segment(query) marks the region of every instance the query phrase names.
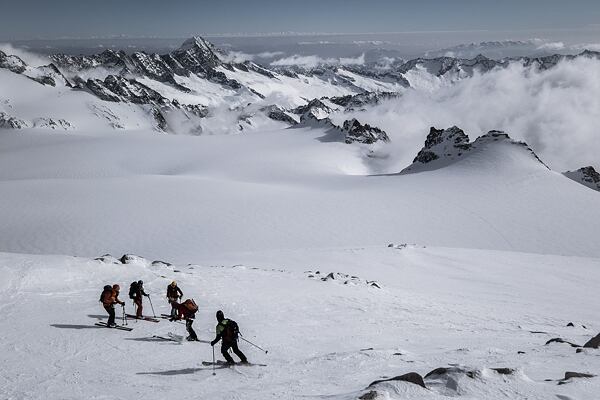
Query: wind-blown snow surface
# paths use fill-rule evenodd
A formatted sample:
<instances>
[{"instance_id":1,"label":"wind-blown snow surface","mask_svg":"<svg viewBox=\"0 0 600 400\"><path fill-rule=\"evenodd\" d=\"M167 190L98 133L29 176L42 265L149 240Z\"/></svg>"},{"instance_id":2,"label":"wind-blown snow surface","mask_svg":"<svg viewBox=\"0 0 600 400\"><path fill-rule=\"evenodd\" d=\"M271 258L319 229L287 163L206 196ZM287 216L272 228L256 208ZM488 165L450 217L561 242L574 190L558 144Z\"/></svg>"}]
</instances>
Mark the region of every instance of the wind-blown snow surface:
<instances>
[{"instance_id":1,"label":"wind-blown snow surface","mask_svg":"<svg viewBox=\"0 0 600 400\"><path fill-rule=\"evenodd\" d=\"M595 399L600 389L600 378L575 379L564 385L556 384L566 371L599 373L600 363L596 349L578 354L566 344L543 345L554 336L582 344L600 329L595 304L599 303L600 260L494 251L412 247L402 248L369 247L228 254L198 259L196 265L150 266L145 263L117 265L73 257L0 254L0 301L5 322L2 326L0 391L6 399L104 399L217 398L222 399L309 398L354 399L374 389L384 398L397 399ZM154 339L153 335L185 334L184 326L163 320L159 323L129 321L132 333L96 327L92 324L106 315L97 299L103 284L117 282L123 287L135 279L143 279L157 313L169 311L163 296L166 285L176 278L186 297L193 297L201 307L194 325L201 341L180 344ZM267 355L243 342L240 346L251 361L269 366L217 369L216 377L201 361L213 358L209 342L213 337L214 313L218 308L237 321L245 338L268 349ZM383 384L364 390L374 380L414 371L423 375L437 367L459 365L474 372L474 378L463 376L445 386L426 378L427 390L408 383ZM352 274L363 280L376 280L382 288L310 278L306 270ZM512 375L501 375L490 368L514 368ZM126 286L121 297L126 298Z\"/></svg>"},{"instance_id":2,"label":"wind-blown snow surface","mask_svg":"<svg viewBox=\"0 0 600 400\"><path fill-rule=\"evenodd\" d=\"M378 155L364 156L365 148L318 140L327 135L323 129L300 128L256 134L194 137L141 134L86 136L62 134L4 134L0 151L0 251L47 254L52 253L93 256L106 252L118 253L133 252L149 257L167 258L177 262L189 262L200 256L225 252L356 245L374 245L394 241L441 246L477 248L585 256L600 256L597 222L600 218L600 194L548 169L522 147L502 142L491 142L466 159L436 171L398 176L368 176Z\"/></svg>"}]
</instances>

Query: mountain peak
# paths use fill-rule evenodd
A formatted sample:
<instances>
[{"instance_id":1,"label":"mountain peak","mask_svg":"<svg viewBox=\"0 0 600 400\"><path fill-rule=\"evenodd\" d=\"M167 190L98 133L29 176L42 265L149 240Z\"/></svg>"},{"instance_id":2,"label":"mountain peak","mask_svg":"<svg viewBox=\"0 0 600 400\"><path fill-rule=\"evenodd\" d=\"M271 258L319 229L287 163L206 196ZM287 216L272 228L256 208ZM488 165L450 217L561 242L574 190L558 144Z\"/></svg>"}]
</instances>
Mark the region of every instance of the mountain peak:
<instances>
[{"instance_id":1,"label":"mountain peak","mask_svg":"<svg viewBox=\"0 0 600 400\"><path fill-rule=\"evenodd\" d=\"M574 171L567 171L562 174L567 177L577 182L594 190L600 191L600 174L591 166L587 166Z\"/></svg>"},{"instance_id":2,"label":"mountain peak","mask_svg":"<svg viewBox=\"0 0 600 400\"><path fill-rule=\"evenodd\" d=\"M213 68L221 64L221 60L219 56L219 50L211 43L203 38L198 36L193 37L188 39L176 50L172 53L182 65L189 66L200 65Z\"/></svg>"},{"instance_id":3,"label":"mountain peak","mask_svg":"<svg viewBox=\"0 0 600 400\"><path fill-rule=\"evenodd\" d=\"M482 151L491 146L495 146L503 144L516 147L527 152L529 156L548 168L539 158L531 148L525 143L511 139L509 135L502 131L496 130L490 131L471 142L463 130L455 126L445 129L438 129L431 127L423 148L419 152L410 166L404 169L401 173L409 173L427 171L443 168L469 156L477 151Z\"/></svg>"}]
</instances>

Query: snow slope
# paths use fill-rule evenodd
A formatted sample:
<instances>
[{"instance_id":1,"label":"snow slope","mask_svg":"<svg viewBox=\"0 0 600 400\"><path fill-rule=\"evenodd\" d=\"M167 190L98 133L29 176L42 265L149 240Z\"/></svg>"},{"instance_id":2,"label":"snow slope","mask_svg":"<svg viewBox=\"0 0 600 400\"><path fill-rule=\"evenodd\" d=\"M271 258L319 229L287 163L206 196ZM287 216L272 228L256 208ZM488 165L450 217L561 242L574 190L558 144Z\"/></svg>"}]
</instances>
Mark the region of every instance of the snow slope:
<instances>
[{"instance_id":1,"label":"snow slope","mask_svg":"<svg viewBox=\"0 0 600 400\"><path fill-rule=\"evenodd\" d=\"M1 137L0 158L0 238L0 251L95 256L102 253L136 252L145 256L189 262L200 256L223 252L381 244L392 240L429 245L490 249L599 257L597 221L600 217L600 195L545 167L523 147L501 141L488 143L466 158L439 170L407 175L369 176L376 168L377 152L365 157L367 148L326 141L325 130L301 128L243 135L198 137L138 134L89 136L69 134L5 134Z\"/></svg>"},{"instance_id":2,"label":"snow slope","mask_svg":"<svg viewBox=\"0 0 600 400\"><path fill-rule=\"evenodd\" d=\"M165 397L230 399L303 398L355 399L373 390L388 399L594 399L600 389L600 378L574 379L564 385L556 384L566 371L599 373L600 359L594 349L578 354L566 344L543 344L557 336L581 345L600 330L597 313L591 305L599 302L600 258L563 257L509 252L420 247L392 248L382 246L221 254L197 260L195 265L151 266L143 262L118 266L76 257L0 254L0 302L6 323L2 324L0 391L6 399L44 398L51 399L161 399ZM125 288L134 279L143 279L157 313L169 311L163 293L169 281L176 278L186 297L193 297L201 307L194 325L202 342L177 344L152 338L170 332L185 335L184 325L162 321L158 323L129 321L132 333L95 327L93 323L106 317L97 299L104 284L118 282ZM213 336L215 310L220 309L239 323L245 338L269 350L267 355L243 342L240 346L250 360L267 366L216 370L216 377L201 361L213 358L208 342ZM457 365L474 372L474 378L459 376L447 386L426 378L427 390L408 383L382 384L365 390L370 381L414 371L423 375L435 368ZM324 275L333 272L356 275L359 280L376 280L380 287L309 278L308 270ZM514 368L512 375L501 375L490 368Z\"/></svg>"}]
</instances>

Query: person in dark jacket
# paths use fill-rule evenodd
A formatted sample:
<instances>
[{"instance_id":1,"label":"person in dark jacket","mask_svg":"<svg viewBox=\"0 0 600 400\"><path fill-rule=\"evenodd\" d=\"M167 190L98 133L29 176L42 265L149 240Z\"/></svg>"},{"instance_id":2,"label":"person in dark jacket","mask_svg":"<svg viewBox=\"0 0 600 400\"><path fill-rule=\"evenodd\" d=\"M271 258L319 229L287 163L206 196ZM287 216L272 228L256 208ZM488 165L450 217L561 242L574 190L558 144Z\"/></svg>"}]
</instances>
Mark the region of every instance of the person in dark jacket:
<instances>
[{"instance_id":1,"label":"person in dark jacket","mask_svg":"<svg viewBox=\"0 0 600 400\"><path fill-rule=\"evenodd\" d=\"M226 360L228 364L234 364L233 358L228 354L228 350L232 349L235 354L239 357L242 363L248 363L246 356L239 350L237 342L238 338L238 333L237 322L224 318L224 313L220 310L216 312L216 316L218 323L216 327L216 338L210 343L213 346L222 340L221 353Z\"/></svg>"},{"instance_id":2,"label":"person in dark jacket","mask_svg":"<svg viewBox=\"0 0 600 400\"><path fill-rule=\"evenodd\" d=\"M146 296L146 297L150 296L144 291L143 285L143 281L141 280L140 279L134 287L133 290L132 298L136 307L136 318L143 318L143 313L142 315L143 309L142 296Z\"/></svg>"},{"instance_id":3,"label":"person in dark jacket","mask_svg":"<svg viewBox=\"0 0 600 400\"><path fill-rule=\"evenodd\" d=\"M109 318L106 324L110 327L115 327L115 315L114 304L119 304L123 306L126 304L118 298L120 290L120 286L118 284L114 284L112 287L108 285L104 287L104 291L103 291L101 296L101 300L105 309L109 315Z\"/></svg>"},{"instance_id":4,"label":"person in dark jacket","mask_svg":"<svg viewBox=\"0 0 600 400\"><path fill-rule=\"evenodd\" d=\"M172 308L171 311L171 319L176 319L177 317L179 305L179 301L183 296L181 289L177 285L176 281L172 281L167 287L167 294L166 294L168 301Z\"/></svg>"}]
</instances>

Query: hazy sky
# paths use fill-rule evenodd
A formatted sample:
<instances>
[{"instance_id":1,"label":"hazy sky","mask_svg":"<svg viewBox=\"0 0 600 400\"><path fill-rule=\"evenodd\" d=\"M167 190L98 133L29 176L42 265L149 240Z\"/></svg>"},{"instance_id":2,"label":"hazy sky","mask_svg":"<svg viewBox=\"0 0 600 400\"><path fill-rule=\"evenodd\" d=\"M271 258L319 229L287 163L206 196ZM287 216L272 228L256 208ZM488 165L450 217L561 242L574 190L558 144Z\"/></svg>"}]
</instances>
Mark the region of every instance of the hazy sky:
<instances>
[{"instance_id":1,"label":"hazy sky","mask_svg":"<svg viewBox=\"0 0 600 400\"><path fill-rule=\"evenodd\" d=\"M494 30L555 29L583 28L600 24L600 2L596 0L423 0L414 1L394 0L266 0L81 0L0 0L0 40L70 37L84 37L122 35L137 37L151 36L164 37L187 37L194 34L219 33L247 33L292 31L297 32L342 32L346 33L462 30Z\"/></svg>"}]
</instances>

